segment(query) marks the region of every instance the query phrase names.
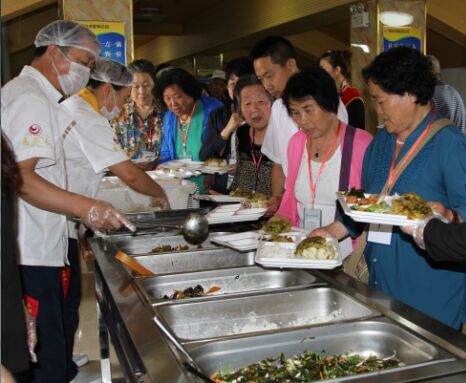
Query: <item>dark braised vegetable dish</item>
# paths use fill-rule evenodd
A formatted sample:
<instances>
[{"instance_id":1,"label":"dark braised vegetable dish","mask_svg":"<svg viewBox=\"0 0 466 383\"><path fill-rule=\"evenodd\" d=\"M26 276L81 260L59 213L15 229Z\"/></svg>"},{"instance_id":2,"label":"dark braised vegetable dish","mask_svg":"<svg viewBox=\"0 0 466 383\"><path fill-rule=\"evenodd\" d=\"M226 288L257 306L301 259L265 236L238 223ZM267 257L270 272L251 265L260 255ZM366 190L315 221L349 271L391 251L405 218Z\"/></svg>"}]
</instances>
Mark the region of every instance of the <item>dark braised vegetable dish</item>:
<instances>
[{"instance_id":1,"label":"dark braised vegetable dish","mask_svg":"<svg viewBox=\"0 0 466 383\"><path fill-rule=\"evenodd\" d=\"M206 293L201 285L198 285L193 288L194 287L189 287L182 291L180 290L174 290L173 294L169 296L165 295L161 298L164 299L179 299L199 297L203 297L213 293L222 289L218 286L212 286Z\"/></svg>"},{"instance_id":2,"label":"dark braised vegetable dish","mask_svg":"<svg viewBox=\"0 0 466 383\"><path fill-rule=\"evenodd\" d=\"M184 251L189 250L189 246L187 245L181 245L173 247L170 245L161 245L152 249L151 252L156 253L161 253L179 251Z\"/></svg>"},{"instance_id":3,"label":"dark braised vegetable dish","mask_svg":"<svg viewBox=\"0 0 466 383\"><path fill-rule=\"evenodd\" d=\"M213 375L212 378L216 383L242 383L257 382L304 383L314 381L354 375L382 370L395 367L402 366L404 363L393 357L391 358L379 359L372 354L365 358L357 354L349 355L330 355L326 356L306 350L303 354L299 354L289 358L286 358L283 353L278 357L265 359L232 372L223 370Z\"/></svg>"}]
</instances>

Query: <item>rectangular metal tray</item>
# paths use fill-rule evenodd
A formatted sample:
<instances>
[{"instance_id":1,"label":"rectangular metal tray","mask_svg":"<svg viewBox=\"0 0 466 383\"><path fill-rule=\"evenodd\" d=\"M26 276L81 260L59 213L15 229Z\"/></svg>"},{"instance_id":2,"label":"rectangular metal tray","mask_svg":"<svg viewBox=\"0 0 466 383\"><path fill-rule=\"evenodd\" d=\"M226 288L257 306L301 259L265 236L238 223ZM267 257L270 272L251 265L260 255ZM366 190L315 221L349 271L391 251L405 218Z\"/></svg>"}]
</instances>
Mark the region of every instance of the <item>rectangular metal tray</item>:
<instances>
[{"instance_id":1,"label":"rectangular metal tray","mask_svg":"<svg viewBox=\"0 0 466 383\"><path fill-rule=\"evenodd\" d=\"M187 302L177 301L172 304L154 307L174 333L182 341L199 340L259 332L313 325L325 322L332 322L373 316L379 314L347 295L327 286L306 289L230 298L197 302Z\"/></svg>"},{"instance_id":2,"label":"rectangular metal tray","mask_svg":"<svg viewBox=\"0 0 466 383\"><path fill-rule=\"evenodd\" d=\"M215 249L170 253L166 253L138 256L134 257L137 261L157 275L179 273L194 271L208 270L233 267L254 265L254 252L242 253L230 249L220 248Z\"/></svg>"},{"instance_id":3,"label":"rectangular metal tray","mask_svg":"<svg viewBox=\"0 0 466 383\"><path fill-rule=\"evenodd\" d=\"M213 286L217 286L221 289L209 295L210 297L217 296L224 296L229 294L267 291L271 289L277 289L309 285L316 282L316 277L302 270L268 270L258 266L248 266L225 269L196 272L152 277L137 281L143 292L152 303L166 303L173 300L162 299L163 295L171 296L175 290L182 291L189 287L194 287L200 284L206 291ZM184 298L183 302L194 299L195 300L200 298Z\"/></svg>"},{"instance_id":4,"label":"rectangular metal tray","mask_svg":"<svg viewBox=\"0 0 466 383\"><path fill-rule=\"evenodd\" d=\"M196 346L188 346L191 355L207 374L211 375L221 369L228 368L235 370L266 358L279 356L282 351L288 357L306 351L321 352L326 355L335 354L359 354L363 356L374 355L379 358L391 357L396 351L396 357L405 363L407 367L400 367L383 371L382 374L389 373L396 370L405 369L417 364L448 359L451 355L385 319L377 319L375 320L345 323L311 328L302 330L255 336L246 338L223 340ZM339 382L346 378L338 378Z\"/></svg>"},{"instance_id":5,"label":"rectangular metal tray","mask_svg":"<svg viewBox=\"0 0 466 383\"><path fill-rule=\"evenodd\" d=\"M188 244L184 239L182 235L155 236L151 234L143 235L135 237L115 237L109 240L117 249L126 252L127 254L136 255L154 254L152 251L156 246L169 245L174 248L181 245L188 245L189 249L184 251L195 251L211 249L217 249L220 247L210 241L218 235L222 235L226 233L221 232L219 233L211 233L203 243L199 249L197 245Z\"/></svg>"}]
</instances>

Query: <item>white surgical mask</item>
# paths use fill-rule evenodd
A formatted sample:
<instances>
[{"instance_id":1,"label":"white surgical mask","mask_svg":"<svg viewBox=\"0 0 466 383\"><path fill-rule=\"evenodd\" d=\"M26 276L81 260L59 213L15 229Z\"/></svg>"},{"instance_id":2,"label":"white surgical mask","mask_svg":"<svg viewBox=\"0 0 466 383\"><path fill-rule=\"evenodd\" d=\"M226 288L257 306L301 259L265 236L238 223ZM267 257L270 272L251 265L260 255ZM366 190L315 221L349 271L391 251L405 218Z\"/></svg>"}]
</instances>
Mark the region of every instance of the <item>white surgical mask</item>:
<instances>
[{"instance_id":1,"label":"white surgical mask","mask_svg":"<svg viewBox=\"0 0 466 383\"><path fill-rule=\"evenodd\" d=\"M64 57L70 64L68 73L63 75L59 74L54 62L52 60L52 64L57 74L59 83L62 91L65 95L71 95L76 93L82 89L86 86L89 80L90 76L90 69L85 66L72 61L60 50L60 51Z\"/></svg>"},{"instance_id":2,"label":"white surgical mask","mask_svg":"<svg viewBox=\"0 0 466 383\"><path fill-rule=\"evenodd\" d=\"M100 108L100 112L108 121L112 120L117 116L120 114L121 110L117 105L116 100L115 91L112 87L112 93L114 101L114 106L111 111L108 111L108 110L106 106L106 99L105 97L105 102L103 106Z\"/></svg>"}]
</instances>

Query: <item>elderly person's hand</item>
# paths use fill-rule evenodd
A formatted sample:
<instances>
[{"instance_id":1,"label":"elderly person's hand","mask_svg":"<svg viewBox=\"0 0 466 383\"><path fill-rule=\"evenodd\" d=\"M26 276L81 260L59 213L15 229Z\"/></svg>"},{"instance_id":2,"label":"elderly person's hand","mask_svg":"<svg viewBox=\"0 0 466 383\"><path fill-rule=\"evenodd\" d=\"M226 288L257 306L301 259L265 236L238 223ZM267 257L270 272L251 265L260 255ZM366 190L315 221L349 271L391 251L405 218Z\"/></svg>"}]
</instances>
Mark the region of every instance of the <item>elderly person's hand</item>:
<instances>
[{"instance_id":1,"label":"elderly person's hand","mask_svg":"<svg viewBox=\"0 0 466 383\"><path fill-rule=\"evenodd\" d=\"M267 216L271 216L275 214L278 209L279 209L282 198L283 197L278 196L274 196L270 198L269 198L266 204L267 210L265 214Z\"/></svg>"}]
</instances>

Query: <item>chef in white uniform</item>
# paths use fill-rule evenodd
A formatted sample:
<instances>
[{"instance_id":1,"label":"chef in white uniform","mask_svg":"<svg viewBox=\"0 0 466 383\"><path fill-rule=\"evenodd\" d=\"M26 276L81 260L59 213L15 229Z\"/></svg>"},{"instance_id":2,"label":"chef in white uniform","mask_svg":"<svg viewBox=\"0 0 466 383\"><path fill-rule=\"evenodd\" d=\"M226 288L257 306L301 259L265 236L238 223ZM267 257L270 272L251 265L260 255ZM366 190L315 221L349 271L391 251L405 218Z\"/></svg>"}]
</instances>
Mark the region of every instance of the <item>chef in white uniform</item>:
<instances>
[{"instance_id":1,"label":"chef in white uniform","mask_svg":"<svg viewBox=\"0 0 466 383\"><path fill-rule=\"evenodd\" d=\"M58 103L62 96L76 93L88 82L90 70L100 50L100 43L94 34L81 24L70 21L59 20L48 25L38 32L35 41L36 48L31 65L24 67L21 73L2 88L1 95L2 102L1 127L12 143L22 180L18 211L18 238L20 253L19 261L26 304L36 319L38 332L38 345L36 349L38 363L34 364L34 382L61 383L70 381L73 377L67 376L62 312L63 292L61 273L66 262L68 233L65 214L80 217L88 226L104 229L118 228L128 221L109 205L90 198L66 191L66 171L58 119Z\"/></svg>"},{"instance_id":2,"label":"chef in white uniform","mask_svg":"<svg viewBox=\"0 0 466 383\"><path fill-rule=\"evenodd\" d=\"M114 61L98 58L90 74L90 79L86 87L61 103L61 118L67 122L61 125L67 173L68 189L73 192L95 198L100 182L106 171L110 171L137 192L151 196L154 208L167 210L169 206L163 189L142 170L129 159L118 142L109 121L119 114L126 98L129 96L133 79L131 72L124 66ZM73 354L74 337L79 321L79 308L81 292L80 283L78 232L77 222L69 221L68 259L70 264L66 269L67 288L64 300L64 326L67 339L67 365L74 371ZM81 249L84 253L91 252L81 229ZM86 354L81 354L80 357L81 361Z\"/></svg>"}]
</instances>

